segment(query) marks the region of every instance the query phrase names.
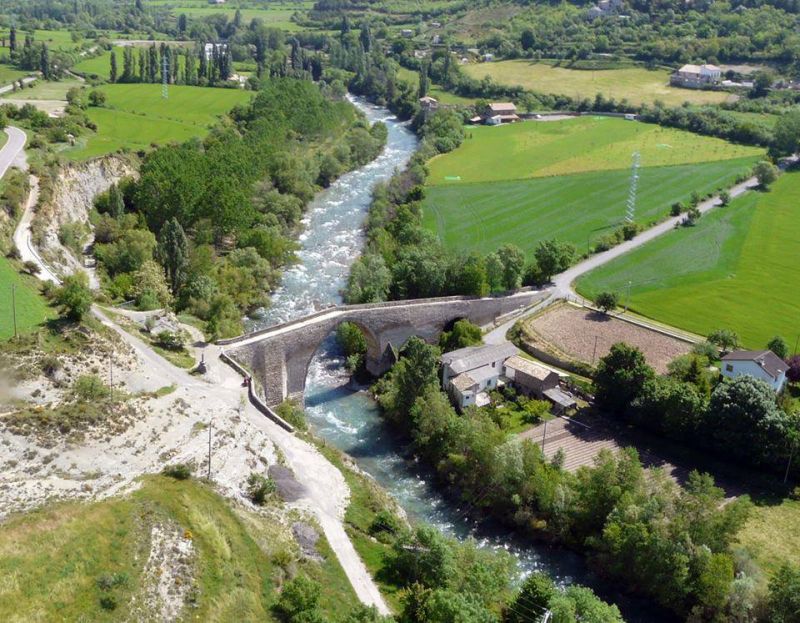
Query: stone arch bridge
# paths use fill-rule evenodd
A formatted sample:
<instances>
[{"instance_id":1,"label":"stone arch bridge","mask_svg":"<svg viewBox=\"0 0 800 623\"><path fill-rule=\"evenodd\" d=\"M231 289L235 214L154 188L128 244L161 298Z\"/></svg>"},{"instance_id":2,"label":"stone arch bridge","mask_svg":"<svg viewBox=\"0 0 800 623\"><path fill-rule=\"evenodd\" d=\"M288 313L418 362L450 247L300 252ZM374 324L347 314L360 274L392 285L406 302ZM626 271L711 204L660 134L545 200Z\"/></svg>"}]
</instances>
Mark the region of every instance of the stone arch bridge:
<instances>
[{"instance_id":1,"label":"stone arch bridge","mask_svg":"<svg viewBox=\"0 0 800 623\"><path fill-rule=\"evenodd\" d=\"M364 332L368 345L366 361L368 370L375 375L382 374L394 363L396 351L412 336L418 336L429 342L436 342L440 334L456 320L464 318L480 326L489 324L500 317L523 309L547 297L546 292L522 291L511 295L481 298L473 297L452 297L330 307L305 317L238 337L219 341L224 346L226 354L248 369L263 386L267 405L274 406L291 397L303 397L309 364L320 345L342 322L353 322Z\"/></svg>"}]
</instances>

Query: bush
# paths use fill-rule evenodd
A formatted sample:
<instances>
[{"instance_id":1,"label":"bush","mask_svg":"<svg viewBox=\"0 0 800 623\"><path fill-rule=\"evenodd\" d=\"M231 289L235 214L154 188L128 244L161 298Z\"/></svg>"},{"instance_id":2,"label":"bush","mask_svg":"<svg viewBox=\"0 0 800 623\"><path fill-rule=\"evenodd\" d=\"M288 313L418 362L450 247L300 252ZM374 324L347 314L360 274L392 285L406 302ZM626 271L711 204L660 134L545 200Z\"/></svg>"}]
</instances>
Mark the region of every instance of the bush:
<instances>
[{"instance_id":1,"label":"bush","mask_svg":"<svg viewBox=\"0 0 800 623\"><path fill-rule=\"evenodd\" d=\"M728 206L731 200L731 196L730 194L727 190L724 190L720 192L719 196L720 202L722 206Z\"/></svg>"},{"instance_id":2,"label":"bush","mask_svg":"<svg viewBox=\"0 0 800 623\"><path fill-rule=\"evenodd\" d=\"M277 490L275 482L270 478L254 472L250 474L247 481L246 492L248 498L255 504L261 506L265 503L269 496Z\"/></svg>"},{"instance_id":3,"label":"bush","mask_svg":"<svg viewBox=\"0 0 800 623\"><path fill-rule=\"evenodd\" d=\"M116 598L112 595L104 595L100 597L99 603L101 607L105 610L112 611L117 608L117 602Z\"/></svg>"},{"instance_id":4,"label":"bush","mask_svg":"<svg viewBox=\"0 0 800 623\"><path fill-rule=\"evenodd\" d=\"M778 176L778 169L771 163L767 161L760 161L754 166L753 173L756 177L760 186L766 190L771 184L775 182Z\"/></svg>"},{"instance_id":5,"label":"bush","mask_svg":"<svg viewBox=\"0 0 800 623\"><path fill-rule=\"evenodd\" d=\"M618 306L618 293L605 291L600 293L599 293L595 299L595 305L605 313L607 313Z\"/></svg>"},{"instance_id":6,"label":"bush","mask_svg":"<svg viewBox=\"0 0 800 623\"><path fill-rule=\"evenodd\" d=\"M685 209L684 205L680 202L677 202L672 204L670 212L671 216L679 216Z\"/></svg>"},{"instance_id":7,"label":"bush","mask_svg":"<svg viewBox=\"0 0 800 623\"><path fill-rule=\"evenodd\" d=\"M163 475L179 480L186 480L190 478L192 474L191 467L187 464L181 463L166 466L162 471Z\"/></svg>"},{"instance_id":8,"label":"bush","mask_svg":"<svg viewBox=\"0 0 800 623\"><path fill-rule=\"evenodd\" d=\"M99 107L105 105L107 98L106 94L102 91L96 90L92 90L89 94L89 102L91 106Z\"/></svg>"},{"instance_id":9,"label":"bush","mask_svg":"<svg viewBox=\"0 0 800 623\"><path fill-rule=\"evenodd\" d=\"M34 276L40 273L40 269L39 265L35 262L30 260L26 260L23 265L24 270L29 274Z\"/></svg>"},{"instance_id":10,"label":"bush","mask_svg":"<svg viewBox=\"0 0 800 623\"><path fill-rule=\"evenodd\" d=\"M390 512L384 509L377 512L369 528L370 535L380 538L380 536L393 536L399 533L402 527L400 522L396 516Z\"/></svg>"},{"instance_id":11,"label":"bush","mask_svg":"<svg viewBox=\"0 0 800 623\"><path fill-rule=\"evenodd\" d=\"M55 292L54 302L62 308L62 316L72 320L81 321L91 308L93 298L92 293L89 287L88 278L85 273L79 272L64 279L62 287Z\"/></svg>"},{"instance_id":12,"label":"bush","mask_svg":"<svg viewBox=\"0 0 800 623\"><path fill-rule=\"evenodd\" d=\"M180 332L174 332L165 330L160 332L159 332L156 338L156 344L165 349L173 351L181 351L184 347L184 339Z\"/></svg>"},{"instance_id":13,"label":"bush","mask_svg":"<svg viewBox=\"0 0 800 623\"><path fill-rule=\"evenodd\" d=\"M73 385L72 392L75 399L82 402L95 402L109 398L111 395L111 390L96 374L87 374L79 377Z\"/></svg>"},{"instance_id":14,"label":"bush","mask_svg":"<svg viewBox=\"0 0 800 623\"><path fill-rule=\"evenodd\" d=\"M290 400L286 400L275 408L276 413L287 422L299 430L307 430L307 425L303 408L296 401Z\"/></svg>"}]
</instances>

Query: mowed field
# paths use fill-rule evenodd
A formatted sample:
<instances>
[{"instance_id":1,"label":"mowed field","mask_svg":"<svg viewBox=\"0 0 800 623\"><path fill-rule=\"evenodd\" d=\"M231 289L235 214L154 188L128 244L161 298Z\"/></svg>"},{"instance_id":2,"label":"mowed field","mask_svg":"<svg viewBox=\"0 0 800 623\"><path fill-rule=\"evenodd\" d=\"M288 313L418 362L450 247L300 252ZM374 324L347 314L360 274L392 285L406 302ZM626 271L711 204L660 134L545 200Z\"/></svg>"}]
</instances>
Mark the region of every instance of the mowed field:
<instances>
[{"instance_id":1,"label":"mowed field","mask_svg":"<svg viewBox=\"0 0 800 623\"><path fill-rule=\"evenodd\" d=\"M435 158L429 162L429 185L471 182L487 182L630 168L633 152L640 152L641 167L665 166L752 157L764 152L759 148L732 144L720 139L701 136L675 129L609 117L584 116L558 121L531 121L495 127L479 126L467 129L467 138L457 150Z\"/></svg>"},{"instance_id":2,"label":"mowed field","mask_svg":"<svg viewBox=\"0 0 800 623\"><path fill-rule=\"evenodd\" d=\"M676 106L688 101L695 104L716 103L722 102L731 97L729 93L675 88L669 86L669 72L665 70L649 70L642 67L630 67L594 70L558 67L545 63L536 63L524 60L511 60L495 62L465 65L462 69L473 78L481 79L489 75L497 84L518 85L536 92L565 95L580 99L593 99L597 93L616 100L626 99L633 104L650 103L659 100L666 104Z\"/></svg>"},{"instance_id":3,"label":"mowed field","mask_svg":"<svg viewBox=\"0 0 800 623\"><path fill-rule=\"evenodd\" d=\"M77 147L64 153L72 159L85 159L110 153L124 147L134 150L146 149L152 144L162 144L174 141L183 141L196 136L204 136L219 117L232 109L235 105L248 102L253 93L236 89L220 89L203 87L173 86L169 87L169 98L165 100L161 95L161 84L111 84L101 88L108 96L106 107L88 109L89 116L98 126L98 133L90 135Z\"/></svg>"},{"instance_id":4,"label":"mowed field","mask_svg":"<svg viewBox=\"0 0 800 623\"><path fill-rule=\"evenodd\" d=\"M797 241L800 237L800 172L785 173L768 193L753 192L735 200L727 207L716 209L702 218L696 227L676 230L582 277L577 284L579 293L590 297L603 290L624 292L631 283L631 309L644 315L699 334L705 334L722 327L735 330L746 348L763 348L772 335L783 335L792 345L800 332L800 266L797 262Z\"/></svg>"},{"instance_id":5,"label":"mowed field","mask_svg":"<svg viewBox=\"0 0 800 623\"><path fill-rule=\"evenodd\" d=\"M300 26L291 21L291 16L296 12L307 12L313 5L313 1L307 0L293 1L289 0L279 1L250 0L245 2L231 0L221 5L210 5L207 0L148 0L146 4L152 6L168 6L173 15L185 14L190 17L201 18L209 16L224 15L229 18L233 18L237 9L241 12L242 19L247 22L257 18L263 20L266 25L287 30L302 30Z\"/></svg>"},{"instance_id":6,"label":"mowed field","mask_svg":"<svg viewBox=\"0 0 800 623\"><path fill-rule=\"evenodd\" d=\"M423 207L425 225L452 249L487 253L506 243L514 243L530 255L539 240L553 238L574 243L581 252L622 223L629 189L631 153L638 150L642 156L638 188L636 221L646 225L667 215L672 202L688 200L694 190L702 195L732 185L737 177L747 172L763 151L685 132L620 119L584 117L560 121L527 122L495 128L481 127L467 129L468 137L459 149L429 162L430 175Z\"/></svg>"}]
</instances>

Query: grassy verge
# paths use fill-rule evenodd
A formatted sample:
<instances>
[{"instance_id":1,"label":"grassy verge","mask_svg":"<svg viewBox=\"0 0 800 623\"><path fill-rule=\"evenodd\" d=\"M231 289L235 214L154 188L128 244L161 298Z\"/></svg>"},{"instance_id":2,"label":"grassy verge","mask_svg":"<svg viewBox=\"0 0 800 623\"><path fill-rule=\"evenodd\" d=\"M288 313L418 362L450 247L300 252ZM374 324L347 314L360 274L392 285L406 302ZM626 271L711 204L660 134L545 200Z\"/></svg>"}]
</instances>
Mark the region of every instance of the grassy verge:
<instances>
[{"instance_id":1,"label":"grassy verge","mask_svg":"<svg viewBox=\"0 0 800 623\"><path fill-rule=\"evenodd\" d=\"M350 502L345 515L346 530L355 548L371 575L378 585L390 608L397 613L401 611L400 595L401 587L391 578L386 561L386 556L391 550L391 546L376 539L369 532L378 512L385 511L395 514L395 505L378 485L366 476L354 470L346 464L343 454L338 450L311 435L305 435L306 439L315 445L326 458L342 472L351 491Z\"/></svg>"},{"instance_id":2,"label":"grassy verge","mask_svg":"<svg viewBox=\"0 0 800 623\"><path fill-rule=\"evenodd\" d=\"M4 257L0 257L0 341L8 339L14 335L14 310L16 310L16 317L17 333L22 334L28 334L33 332L47 320L55 316L54 310L49 306L39 290L40 283L36 278L20 272L17 264ZM15 294L12 298L12 289Z\"/></svg>"},{"instance_id":3,"label":"grassy verge","mask_svg":"<svg viewBox=\"0 0 800 623\"><path fill-rule=\"evenodd\" d=\"M760 499L755 498L755 507L749 520L739 535L739 542L753 557L768 576L775 572L783 562L800 560L800 534L797 529L800 524L800 500L780 499Z\"/></svg>"}]
</instances>

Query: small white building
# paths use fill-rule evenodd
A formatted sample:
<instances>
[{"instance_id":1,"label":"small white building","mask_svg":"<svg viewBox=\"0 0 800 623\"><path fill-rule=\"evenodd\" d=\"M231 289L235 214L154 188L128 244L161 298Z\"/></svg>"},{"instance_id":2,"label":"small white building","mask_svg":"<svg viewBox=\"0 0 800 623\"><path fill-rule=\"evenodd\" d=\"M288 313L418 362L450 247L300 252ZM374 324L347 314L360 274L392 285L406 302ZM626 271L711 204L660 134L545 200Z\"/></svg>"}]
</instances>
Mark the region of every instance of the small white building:
<instances>
[{"instance_id":1,"label":"small white building","mask_svg":"<svg viewBox=\"0 0 800 623\"><path fill-rule=\"evenodd\" d=\"M206 43L204 46L204 53L207 61L210 61L213 57L215 48L216 50L217 54L223 54L227 49L227 44L223 43Z\"/></svg>"},{"instance_id":2,"label":"small white building","mask_svg":"<svg viewBox=\"0 0 800 623\"><path fill-rule=\"evenodd\" d=\"M409 39L414 37L414 31L410 29L402 29L400 33L403 38L409 38Z\"/></svg>"},{"instance_id":3,"label":"small white building","mask_svg":"<svg viewBox=\"0 0 800 623\"><path fill-rule=\"evenodd\" d=\"M750 376L764 381L773 388L774 392L780 392L783 388L786 381L786 373L789 369L788 365L770 350L763 350L759 351L734 351L721 358L722 366L721 373L724 378L736 378L742 376Z\"/></svg>"},{"instance_id":4,"label":"small white building","mask_svg":"<svg viewBox=\"0 0 800 623\"><path fill-rule=\"evenodd\" d=\"M714 65L706 64L701 65L687 64L679 69L670 76L670 84L674 86L678 86L686 88L695 88L699 89L712 87L720 84L722 72L720 68Z\"/></svg>"},{"instance_id":5,"label":"small white building","mask_svg":"<svg viewBox=\"0 0 800 623\"><path fill-rule=\"evenodd\" d=\"M504 375L504 362L517 353L516 347L510 343L495 345L473 346L446 353L439 358L442 365L442 385L458 408L463 410L466 406L488 404L489 400L485 391L497 388L500 377Z\"/></svg>"}]
</instances>

